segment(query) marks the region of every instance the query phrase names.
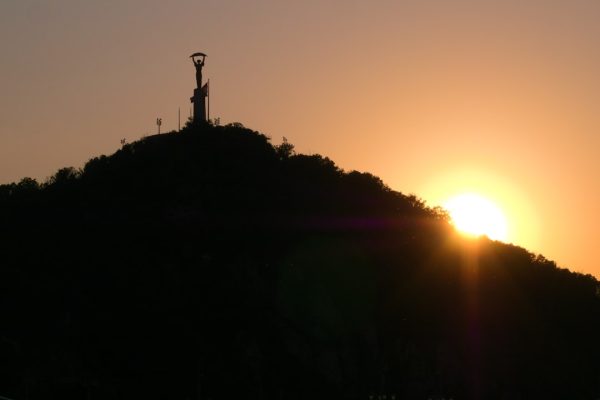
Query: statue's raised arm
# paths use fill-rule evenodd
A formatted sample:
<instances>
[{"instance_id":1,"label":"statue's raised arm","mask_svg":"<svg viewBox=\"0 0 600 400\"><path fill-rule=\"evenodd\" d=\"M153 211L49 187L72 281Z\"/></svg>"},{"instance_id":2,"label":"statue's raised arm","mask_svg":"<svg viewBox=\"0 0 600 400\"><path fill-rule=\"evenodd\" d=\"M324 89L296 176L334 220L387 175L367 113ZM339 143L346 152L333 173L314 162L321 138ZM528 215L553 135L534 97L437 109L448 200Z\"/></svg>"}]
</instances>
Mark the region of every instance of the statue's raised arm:
<instances>
[{"instance_id":1,"label":"statue's raised arm","mask_svg":"<svg viewBox=\"0 0 600 400\"><path fill-rule=\"evenodd\" d=\"M198 67L202 67L204 64L205 57L203 55L201 60L197 60L194 58L192 58L192 60L195 66Z\"/></svg>"}]
</instances>

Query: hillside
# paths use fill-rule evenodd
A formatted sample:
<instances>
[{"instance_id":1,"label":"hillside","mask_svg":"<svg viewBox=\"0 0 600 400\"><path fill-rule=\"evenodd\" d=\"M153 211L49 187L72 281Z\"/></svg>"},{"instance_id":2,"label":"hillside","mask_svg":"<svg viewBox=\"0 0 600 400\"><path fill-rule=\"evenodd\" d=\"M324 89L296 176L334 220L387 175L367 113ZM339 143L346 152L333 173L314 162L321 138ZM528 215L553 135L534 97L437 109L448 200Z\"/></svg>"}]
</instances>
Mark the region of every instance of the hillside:
<instances>
[{"instance_id":1,"label":"hillside","mask_svg":"<svg viewBox=\"0 0 600 400\"><path fill-rule=\"evenodd\" d=\"M226 126L205 126L146 138L124 146L114 154L91 159L80 171L65 167L43 185L29 179L0 187L0 316L0 395L16 399L240 399L367 399L385 395L399 399L451 398L466 399L600 398L600 285L593 277L573 273L523 249L486 239L466 240L453 231L444 212L426 207L418 198L393 191L378 178L366 173L344 172L323 156L295 154L289 143L274 147L265 136L235 124Z\"/></svg>"}]
</instances>

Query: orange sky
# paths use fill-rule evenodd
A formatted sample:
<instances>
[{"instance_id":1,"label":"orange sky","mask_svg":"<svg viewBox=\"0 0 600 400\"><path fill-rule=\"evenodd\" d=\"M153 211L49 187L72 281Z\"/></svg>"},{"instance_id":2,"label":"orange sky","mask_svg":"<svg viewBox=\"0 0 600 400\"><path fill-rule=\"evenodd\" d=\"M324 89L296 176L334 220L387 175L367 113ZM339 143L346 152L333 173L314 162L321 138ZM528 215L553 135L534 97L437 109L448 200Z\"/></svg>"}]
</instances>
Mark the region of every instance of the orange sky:
<instances>
[{"instance_id":1,"label":"orange sky","mask_svg":"<svg viewBox=\"0 0 600 400\"><path fill-rule=\"evenodd\" d=\"M600 201L600 112L600 4L597 0L539 1L446 0L382 1L191 1L120 0L104 2L22 0L0 2L0 183L31 176L42 180L63 166L81 166L90 157L115 151L123 137L131 141L156 131L155 118L163 117L163 131L176 128L178 106L186 117L194 83L194 69L187 56L196 50L208 53L204 76L211 79L211 113L224 123L237 121L271 136L276 144L285 135L301 152L326 154L344 168L374 172L395 190L419 195L433 205L460 191L477 191L497 202L508 214L511 240L571 269L600 276L596 239L600 223L596 208Z\"/></svg>"}]
</instances>

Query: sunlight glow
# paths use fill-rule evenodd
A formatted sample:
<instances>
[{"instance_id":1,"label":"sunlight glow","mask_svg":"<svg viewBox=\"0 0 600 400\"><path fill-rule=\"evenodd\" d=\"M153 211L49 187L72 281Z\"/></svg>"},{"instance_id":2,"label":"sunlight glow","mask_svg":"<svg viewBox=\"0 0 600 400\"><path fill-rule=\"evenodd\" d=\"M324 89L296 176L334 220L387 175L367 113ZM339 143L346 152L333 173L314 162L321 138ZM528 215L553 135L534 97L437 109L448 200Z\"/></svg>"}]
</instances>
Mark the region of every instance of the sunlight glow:
<instances>
[{"instance_id":1,"label":"sunlight glow","mask_svg":"<svg viewBox=\"0 0 600 400\"><path fill-rule=\"evenodd\" d=\"M465 234L472 236L480 236L484 235L494 240L507 241L508 235L507 221L502 211L491 201L475 193L466 193L452 197L444 203L444 207L449 213L453 223L457 230Z\"/></svg>"}]
</instances>

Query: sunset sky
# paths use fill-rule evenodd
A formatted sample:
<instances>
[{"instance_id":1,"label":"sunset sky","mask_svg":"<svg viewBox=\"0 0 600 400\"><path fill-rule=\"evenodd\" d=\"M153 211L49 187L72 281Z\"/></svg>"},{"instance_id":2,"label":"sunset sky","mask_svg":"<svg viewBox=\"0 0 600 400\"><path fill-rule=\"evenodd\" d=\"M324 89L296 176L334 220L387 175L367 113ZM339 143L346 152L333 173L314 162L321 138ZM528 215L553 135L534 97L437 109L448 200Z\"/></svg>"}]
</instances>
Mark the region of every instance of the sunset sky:
<instances>
[{"instance_id":1,"label":"sunset sky","mask_svg":"<svg viewBox=\"0 0 600 400\"><path fill-rule=\"evenodd\" d=\"M155 118L163 117L163 132L177 128L178 107L185 122L195 82L193 66L188 56L197 51L208 53L203 77L211 79L211 117L220 117L222 123L238 121L269 136L278 144L284 135L300 152L326 155L344 169L368 171L382 178L393 190L416 194L433 207L460 193L473 192L490 199L507 215L508 241L540 253L564 267L600 277L599 245L600 215L600 2L596 0L535 1L517 0L312 1L140 0L89 1L73 0L8 0L0 2L0 184L29 176L43 180L62 166L81 167L89 158L118 150L122 138L132 141L156 132Z\"/></svg>"}]
</instances>

